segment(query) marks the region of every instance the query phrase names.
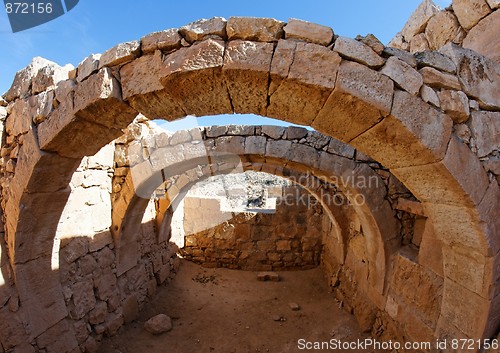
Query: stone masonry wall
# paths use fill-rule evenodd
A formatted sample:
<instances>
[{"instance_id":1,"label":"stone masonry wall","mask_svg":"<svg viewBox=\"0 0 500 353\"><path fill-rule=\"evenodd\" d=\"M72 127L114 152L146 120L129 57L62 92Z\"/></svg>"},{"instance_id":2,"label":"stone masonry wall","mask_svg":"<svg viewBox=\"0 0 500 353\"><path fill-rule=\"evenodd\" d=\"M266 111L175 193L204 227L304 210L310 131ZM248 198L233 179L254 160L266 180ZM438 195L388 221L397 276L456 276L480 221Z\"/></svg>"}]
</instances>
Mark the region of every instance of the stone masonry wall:
<instances>
[{"instance_id":1,"label":"stone masonry wall","mask_svg":"<svg viewBox=\"0 0 500 353\"><path fill-rule=\"evenodd\" d=\"M214 198L187 197L184 203L185 246L180 252L184 258L207 267L223 267L235 269L260 271L277 270L307 269L317 267L320 262L324 232L324 224L330 222L320 206L311 207L305 204L278 204L274 213L229 213L230 219L208 229L196 232L195 228L205 219L213 220L222 219L219 200ZM290 193L295 196L296 190L300 190L300 194L307 194L305 190L296 186L291 186L284 189L284 194Z\"/></svg>"}]
</instances>

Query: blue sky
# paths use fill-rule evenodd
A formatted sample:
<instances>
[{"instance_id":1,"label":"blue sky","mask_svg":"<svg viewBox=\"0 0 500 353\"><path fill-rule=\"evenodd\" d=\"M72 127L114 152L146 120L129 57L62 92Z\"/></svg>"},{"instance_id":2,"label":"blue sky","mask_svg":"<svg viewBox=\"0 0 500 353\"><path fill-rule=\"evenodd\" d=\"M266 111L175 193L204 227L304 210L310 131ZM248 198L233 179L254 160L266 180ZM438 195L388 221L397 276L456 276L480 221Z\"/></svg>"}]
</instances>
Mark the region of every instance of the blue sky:
<instances>
[{"instance_id":1,"label":"blue sky","mask_svg":"<svg viewBox=\"0 0 500 353\"><path fill-rule=\"evenodd\" d=\"M91 53L101 53L119 43L140 38L148 33L169 28L176 28L201 18L240 16L272 17L285 21L289 18L298 18L330 26L336 34L354 38L358 34L372 33L384 43L388 42L403 26L410 15L421 0L368 0L349 1L343 0L275 1L263 0L241 1L190 1L146 0L142 1L124 0L120 1L108 0L80 0L79 4L67 14L41 26L12 34L5 11L0 11L0 42L3 49L0 58L0 92L5 92L10 86L16 72L27 65L34 56L41 56L62 65L70 63L76 66L79 62ZM450 0L436 0L437 4L442 7L449 5Z\"/></svg>"}]
</instances>

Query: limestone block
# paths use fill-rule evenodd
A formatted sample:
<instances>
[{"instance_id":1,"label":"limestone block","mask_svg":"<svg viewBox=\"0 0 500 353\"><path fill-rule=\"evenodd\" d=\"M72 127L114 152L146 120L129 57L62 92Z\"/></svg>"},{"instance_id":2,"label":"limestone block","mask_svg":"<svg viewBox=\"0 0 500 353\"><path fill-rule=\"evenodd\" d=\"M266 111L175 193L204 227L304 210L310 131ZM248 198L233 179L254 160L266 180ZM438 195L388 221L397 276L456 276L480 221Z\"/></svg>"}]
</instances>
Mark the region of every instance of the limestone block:
<instances>
[{"instance_id":1,"label":"limestone block","mask_svg":"<svg viewBox=\"0 0 500 353\"><path fill-rule=\"evenodd\" d=\"M30 91L33 79L35 78L41 68L48 66L58 66L55 63L40 57L35 57L28 66L22 69L16 73L12 86L9 89L4 96L5 100L9 102L14 100L19 97L24 97L30 94Z\"/></svg>"},{"instance_id":2,"label":"limestone block","mask_svg":"<svg viewBox=\"0 0 500 353\"><path fill-rule=\"evenodd\" d=\"M76 87L76 82L73 80L63 80L65 81L61 81L56 85L55 94L55 98L58 102L62 102L66 100L69 94L71 94L75 91Z\"/></svg>"},{"instance_id":3,"label":"limestone block","mask_svg":"<svg viewBox=\"0 0 500 353\"><path fill-rule=\"evenodd\" d=\"M379 55L382 55L383 52L385 47L382 42L372 34L367 34L366 36L362 36L358 35L355 39L370 47L373 50Z\"/></svg>"},{"instance_id":4,"label":"limestone block","mask_svg":"<svg viewBox=\"0 0 500 353\"><path fill-rule=\"evenodd\" d=\"M316 130L344 141L351 140L378 122L389 113L391 109L394 83L388 77L357 63L342 61L337 76L336 87L317 116L312 125Z\"/></svg>"},{"instance_id":5,"label":"limestone block","mask_svg":"<svg viewBox=\"0 0 500 353\"><path fill-rule=\"evenodd\" d=\"M110 271L110 272L105 273L95 279L94 280L94 286L96 290L96 294L99 299L104 301L108 299L116 292L117 288L117 280L115 274Z\"/></svg>"},{"instance_id":6,"label":"limestone block","mask_svg":"<svg viewBox=\"0 0 500 353\"><path fill-rule=\"evenodd\" d=\"M177 145L175 146L170 146L155 150L151 155L149 159L149 163L151 164L153 171L159 171L163 169L168 167L173 168L177 164L181 163L185 160L184 151L183 145Z\"/></svg>"},{"instance_id":7,"label":"limestone block","mask_svg":"<svg viewBox=\"0 0 500 353\"><path fill-rule=\"evenodd\" d=\"M335 42L333 50L337 52L342 56L358 62L372 68L376 68L381 67L384 63L384 59L379 56L375 51L368 46L356 40L345 37L338 37Z\"/></svg>"},{"instance_id":8,"label":"limestone block","mask_svg":"<svg viewBox=\"0 0 500 353\"><path fill-rule=\"evenodd\" d=\"M383 162L385 166L390 168L430 163L438 161L444 156L451 133L452 125L452 120L418 98L408 93L401 91L395 91L391 114L381 122L352 141L352 145L366 151L373 151L372 157Z\"/></svg>"},{"instance_id":9,"label":"limestone block","mask_svg":"<svg viewBox=\"0 0 500 353\"><path fill-rule=\"evenodd\" d=\"M60 254L61 258L65 260L69 264L75 261L81 257L87 254L88 250L88 240L83 238L76 238L74 239L70 239L66 242L67 244L63 244L62 249L61 247Z\"/></svg>"},{"instance_id":10,"label":"limestone block","mask_svg":"<svg viewBox=\"0 0 500 353\"><path fill-rule=\"evenodd\" d=\"M465 36L465 32L460 26L457 19L453 13L448 11L441 11L430 19L428 24L425 30L425 34L429 44L429 48L432 50L436 50L450 42L460 43Z\"/></svg>"},{"instance_id":11,"label":"limestone block","mask_svg":"<svg viewBox=\"0 0 500 353\"><path fill-rule=\"evenodd\" d=\"M230 135L250 136L255 135L255 126L239 125L229 125L228 127L227 134Z\"/></svg>"},{"instance_id":12,"label":"limestone block","mask_svg":"<svg viewBox=\"0 0 500 353\"><path fill-rule=\"evenodd\" d=\"M287 154L292 145L292 141L277 140L279 141L269 140L266 146L266 156L278 158L284 158Z\"/></svg>"},{"instance_id":13,"label":"limestone block","mask_svg":"<svg viewBox=\"0 0 500 353\"><path fill-rule=\"evenodd\" d=\"M496 266L493 268L498 268L498 251L500 248L500 240L497 235L500 229L500 219L497 214L500 197L500 188L496 180L492 180L485 195L478 208L481 218L487 225L488 242L492 254L495 254Z\"/></svg>"},{"instance_id":14,"label":"limestone block","mask_svg":"<svg viewBox=\"0 0 500 353\"><path fill-rule=\"evenodd\" d=\"M429 67L424 67L418 71L422 76L425 84L433 88L440 88L456 90L461 90L461 86L459 80L456 76L446 73L441 72L433 68Z\"/></svg>"},{"instance_id":15,"label":"limestone block","mask_svg":"<svg viewBox=\"0 0 500 353\"><path fill-rule=\"evenodd\" d=\"M500 7L500 1L498 0L486 0L491 9L495 10L496 9Z\"/></svg>"},{"instance_id":16,"label":"limestone block","mask_svg":"<svg viewBox=\"0 0 500 353\"><path fill-rule=\"evenodd\" d=\"M409 43L405 41L405 40L401 32L398 32L391 40L386 47L409 52Z\"/></svg>"},{"instance_id":17,"label":"limestone block","mask_svg":"<svg viewBox=\"0 0 500 353\"><path fill-rule=\"evenodd\" d=\"M385 75L391 78L398 85L405 90L411 94L415 95L419 92L423 82L422 76L414 69L409 65L403 61L392 55L387 61L385 65L380 72Z\"/></svg>"},{"instance_id":18,"label":"limestone block","mask_svg":"<svg viewBox=\"0 0 500 353\"><path fill-rule=\"evenodd\" d=\"M265 42L275 42L282 38L284 34L283 28L286 23L270 18L237 17L230 17L227 23L227 33L229 40L233 40L237 39L254 41Z\"/></svg>"},{"instance_id":19,"label":"limestone block","mask_svg":"<svg viewBox=\"0 0 500 353\"><path fill-rule=\"evenodd\" d=\"M500 70L498 64L491 60L476 53L469 49L461 48L451 43L443 47L440 51L449 56L455 63L458 69L457 74L463 87L463 91L468 95L478 100L481 108L489 108L500 109L500 100L497 93L500 92Z\"/></svg>"},{"instance_id":20,"label":"limestone block","mask_svg":"<svg viewBox=\"0 0 500 353\"><path fill-rule=\"evenodd\" d=\"M170 95L181 104L184 115L189 114L197 116L223 114L233 113L233 111L222 71L224 60L225 43L209 39L204 41L197 43L189 47L180 49L170 54L165 56L161 82Z\"/></svg>"},{"instance_id":21,"label":"limestone block","mask_svg":"<svg viewBox=\"0 0 500 353\"><path fill-rule=\"evenodd\" d=\"M412 53L416 53L421 52L427 50L429 50L429 44L426 37L424 33L420 33L413 37L410 42L410 52Z\"/></svg>"},{"instance_id":22,"label":"limestone block","mask_svg":"<svg viewBox=\"0 0 500 353\"><path fill-rule=\"evenodd\" d=\"M213 36L217 36L223 39L227 38L226 29L226 19L221 17L214 17L210 19L201 19L179 28L179 32L184 38L187 42L192 43L196 41L201 41L208 37Z\"/></svg>"},{"instance_id":23,"label":"limestone block","mask_svg":"<svg viewBox=\"0 0 500 353\"><path fill-rule=\"evenodd\" d=\"M444 276L443 260L442 247L442 243L439 239L434 229L431 219L427 219L426 218L418 255L418 263L424 267L429 269L438 275L442 277Z\"/></svg>"},{"instance_id":24,"label":"limestone block","mask_svg":"<svg viewBox=\"0 0 500 353\"><path fill-rule=\"evenodd\" d=\"M234 40L229 42L225 52L223 72L225 77L232 105L235 113L252 113L260 115L265 115L267 103L267 90L269 78L269 72L274 49L273 43L262 43L247 41Z\"/></svg>"},{"instance_id":25,"label":"limestone block","mask_svg":"<svg viewBox=\"0 0 500 353\"><path fill-rule=\"evenodd\" d=\"M456 15L461 26L467 30L471 29L474 26L484 17L488 15L491 11L491 10L485 0L453 0L452 4L453 10Z\"/></svg>"},{"instance_id":26,"label":"limestone block","mask_svg":"<svg viewBox=\"0 0 500 353\"><path fill-rule=\"evenodd\" d=\"M281 40L276 48L271 67L270 104L267 110L267 116L280 119L287 118L297 124L310 125L324 104L335 84L335 79L341 59L338 54L325 47L311 43L293 42Z\"/></svg>"},{"instance_id":27,"label":"limestone block","mask_svg":"<svg viewBox=\"0 0 500 353\"><path fill-rule=\"evenodd\" d=\"M284 138L288 140L294 140L303 138L308 134L308 130L304 128L300 127L297 127L291 126L286 129L285 133Z\"/></svg>"},{"instance_id":28,"label":"limestone block","mask_svg":"<svg viewBox=\"0 0 500 353\"><path fill-rule=\"evenodd\" d=\"M140 41L136 40L128 42L121 43L103 53L99 60L99 69L106 67L110 67L123 64L129 62L133 60L140 55L141 46Z\"/></svg>"},{"instance_id":29,"label":"limestone block","mask_svg":"<svg viewBox=\"0 0 500 353\"><path fill-rule=\"evenodd\" d=\"M161 31L152 33L145 36L141 38L141 49L144 54L151 54L158 50L167 52L173 50L181 48L181 37L179 34L177 29L168 29Z\"/></svg>"},{"instance_id":30,"label":"limestone block","mask_svg":"<svg viewBox=\"0 0 500 353\"><path fill-rule=\"evenodd\" d=\"M345 157L350 159L354 158L355 153L355 149L351 146L340 141L332 138L329 143L327 150L330 153Z\"/></svg>"},{"instance_id":31,"label":"limestone block","mask_svg":"<svg viewBox=\"0 0 500 353\"><path fill-rule=\"evenodd\" d=\"M382 53L384 57L396 56L396 57L410 65L411 67L416 68L417 66L416 61L414 55L413 55L407 51L395 48L389 47L385 47Z\"/></svg>"},{"instance_id":32,"label":"limestone block","mask_svg":"<svg viewBox=\"0 0 500 353\"><path fill-rule=\"evenodd\" d=\"M500 42L497 38L497 35L500 31L500 11L496 11L491 14L480 21L477 25L470 29L463 41L463 47L466 48L471 49L499 63L500 63ZM498 1L497 8L500 3Z\"/></svg>"},{"instance_id":33,"label":"limestone block","mask_svg":"<svg viewBox=\"0 0 500 353\"><path fill-rule=\"evenodd\" d=\"M215 147L213 151L215 154L220 153L226 152L231 153L237 155L243 155L245 151L245 138L241 136L229 136L225 137L221 137L217 139Z\"/></svg>"},{"instance_id":34,"label":"limestone block","mask_svg":"<svg viewBox=\"0 0 500 353\"><path fill-rule=\"evenodd\" d=\"M227 132L227 126L211 126L206 128L206 133L207 137L217 137L225 135Z\"/></svg>"},{"instance_id":35,"label":"limestone block","mask_svg":"<svg viewBox=\"0 0 500 353\"><path fill-rule=\"evenodd\" d=\"M49 116L53 109L54 94L53 90L46 92L42 92L35 96L31 96L28 101L33 108L33 113L32 117L33 123L38 124L43 121Z\"/></svg>"},{"instance_id":36,"label":"limestone block","mask_svg":"<svg viewBox=\"0 0 500 353\"><path fill-rule=\"evenodd\" d=\"M266 148L266 144L267 140L265 136L248 136L245 140L245 154L252 154L265 155Z\"/></svg>"},{"instance_id":37,"label":"limestone block","mask_svg":"<svg viewBox=\"0 0 500 353\"><path fill-rule=\"evenodd\" d=\"M292 143L289 151L288 158L290 161L295 162L306 165L311 168L317 168L319 165L319 160L320 156L318 151L312 147L296 143Z\"/></svg>"},{"instance_id":38,"label":"limestone block","mask_svg":"<svg viewBox=\"0 0 500 353\"><path fill-rule=\"evenodd\" d=\"M306 143L311 146L318 150L320 150L327 146L330 142L330 138L315 131L310 131L312 132L308 132L306 139Z\"/></svg>"},{"instance_id":39,"label":"limestone block","mask_svg":"<svg viewBox=\"0 0 500 353\"><path fill-rule=\"evenodd\" d=\"M441 90L438 94L441 106L441 109L453 119L454 123L458 124L466 122L469 118L470 114L469 105L469 101L465 93L461 91L445 90Z\"/></svg>"},{"instance_id":40,"label":"limestone block","mask_svg":"<svg viewBox=\"0 0 500 353\"><path fill-rule=\"evenodd\" d=\"M44 91L49 89L53 89L60 81L68 80L68 72L74 69L73 65L69 64L63 67L59 67L61 66L55 64L49 65L40 68L37 74L33 79L32 84L32 94L36 94Z\"/></svg>"},{"instance_id":41,"label":"limestone block","mask_svg":"<svg viewBox=\"0 0 500 353\"><path fill-rule=\"evenodd\" d=\"M87 279L78 282L72 286L73 297L72 298L74 305L74 309L70 310L70 314L73 319L80 319L84 317L89 311L95 308L96 303L96 299L94 293L93 282L91 279Z\"/></svg>"},{"instance_id":42,"label":"limestone block","mask_svg":"<svg viewBox=\"0 0 500 353\"><path fill-rule=\"evenodd\" d=\"M6 120L5 124L6 132L11 135L16 136L26 133L31 128L33 113L34 113L33 109L29 103L29 99L21 99L23 98L17 100L11 105L10 109L10 113Z\"/></svg>"},{"instance_id":43,"label":"limestone block","mask_svg":"<svg viewBox=\"0 0 500 353\"><path fill-rule=\"evenodd\" d=\"M170 331L172 328L172 323L170 318L164 314L159 314L146 321L144 325L145 330L152 334L157 335L166 332Z\"/></svg>"},{"instance_id":44,"label":"limestone block","mask_svg":"<svg viewBox=\"0 0 500 353\"><path fill-rule=\"evenodd\" d=\"M272 138L273 139L280 139L283 135L285 131L285 129L284 127L274 126L263 125L262 128L262 133Z\"/></svg>"},{"instance_id":45,"label":"limestone block","mask_svg":"<svg viewBox=\"0 0 500 353\"><path fill-rule=\"evenodd\" d=\"M291 18L288 22L284 28L285 34L285 39L291 38L322 45L327 46L332 42L334 32L331 28L317 24L309 22Z\"/></svg>"},{"instance_id":46,"label":"limestone block","mask_svg":"<svg viewBox=\"0 0 500 353\"><path fill-rule=\"evenodd\" d=\"M404 39L408 42L417 34L422 32L425 28L427 23L432 16L439 12L439 8L430 0L424 0L417 8L412 14L406 23L401 32Z\"/></svg>"},{"instance_id":47,"label":"limestone block","mask_svg":"<svg viewBox=\"0 0 500 353\"><path fill-rule=\"evenodd\" d=\"M440 107L440 103L439 98L435 90L430 87L426 85L421 86L420 94L423 101L431 104L438 108Z\"/></svg>"},{"instance_id":48,"label":"limestone block","mask_svg":"<svg viewBox=\"0 0 500 353\"><path fill-rule=\"evenodd\" d=\"M191 141L192 137L189 131L183 130L179 130L181 131L176 131L170 138L170 142L168 143L172 146L175 146L179 144L183 144Z\"/></svg>"},{"instance_id":49,"label":"limestone block","mask_svg":"<svg viewBox=\"0 0 500 353\"><path fill-rule=\"evenodd\" d=\"M39 348L45 349L47 353L66 352L75 352L75 350L78 350L78 343L76 340L74 332L66 320L62 320L42 334L36 339L37 344Z\"/></svg>"},{"instance_id":50,"label":"limestone block","mask_svg":"<svg viewBox=\"0 0 500 353\"><path fill-rule=\"evenodd\" d=\"M439 52L435 51L423 51L415 55L415 60L416 58L418 68L427 67L431 67L441 71L447 72L452 74L456 72L456 66L454 62L448 57Z\"/></svg>"},{"instance_id":51,"label":"limestone block","mask_svg":"<svg viewBox=\"0 0 500 353\"><path fill-rule=\"evenodd\" d=\"M97 72L99 68L99 61L101 57L101 54L92 54L86 58L78 65L77 79L78 83L82 81L91 75Z\"/></svg>"},{"instance_id":52,"label":"limestone block","mask_svg":"<svg viewBox=\"0 0 500 353\"><path fill-rule=\"evenodd\" d=\"M473 111L470 125L472 134L475 138L478 156L482 157L486 156L495 150L500 150L500 145L499 139L500 135L500 112L489 112L481 111L479 112Z\"/></svg>"}]
</instances>

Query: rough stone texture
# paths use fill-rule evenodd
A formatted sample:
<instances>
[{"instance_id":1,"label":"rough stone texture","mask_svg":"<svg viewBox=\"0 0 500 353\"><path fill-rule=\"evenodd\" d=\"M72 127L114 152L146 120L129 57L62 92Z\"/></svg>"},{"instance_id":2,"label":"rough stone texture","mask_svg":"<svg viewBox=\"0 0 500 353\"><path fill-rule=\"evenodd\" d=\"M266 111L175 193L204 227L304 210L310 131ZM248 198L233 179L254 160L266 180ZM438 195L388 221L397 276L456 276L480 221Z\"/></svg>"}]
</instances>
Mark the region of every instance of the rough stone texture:
<instances>
[{"instance_id":1,"label":"rough stone texture","mask_svg":"<svg viewBox=\"0 0 500 353\"><path fill-rule=\"evenodd\" d=\"M426 36L431 50L436 50L440 48L444 45L450 42L461 42L465 34L463 30L460 26L457 19L453 13L445 11L440 12L430 19L425 31Z\"/></svg>"},{"instance_id":2,"label":"rough stone texture","mask_svg":"<svg viewBox=\"0 0 500 353\"><path fill-rule=\"evenodd\" d=\"M393 82L386 76L353 62L344 62L340 65L335 89L314 121L312 126L320 132L330 134L348 142L380 121L391 110L393 91Z\"/></svg>"},{"instance_id":3,"label":"rough stone texture","mask_svg":"<svg viewBox=\"0 0 500 353\"><path fill-rule=\"evenodd\" d=\"M429 67L424 67L418 71L422 76L425 84L433 88L438 88L457 90L461 89L460 81L456 76L449 74L441 72L433 68Z\"/></svg>"},{"instance_id":4,"label":"rough stone texture","mask_svg":"<svg viewBox=\"0 0 500 353\"><path fill-rule=\"evenodd\" d=\"M498 0L486 0L491 9L496 9L500 7L500 1Z\"/></svg>"},{"instance_id":5,"label":"rough stone texture","mask_svg":"<svg viewBox=\"0 0 500 353\"><path fill-rule=\"evenodd\" d=\"M227 23L227 27L226 29L229 40L239 39L244 40L267 42L275 42L284 37L284 33L283 28L285 23L274 19L264 18L238 17L230 17Z\"/></svg>"},{"instance_id":6,"label":"rough stone texture","mask_svg":"<svg viewBox=\"0 0 500 353\"><path fill-rule=\"evenodd\" d=\"M382 55L383 51L384 51L385 47L382 42L372 34L367 34L366 36L362 36L358 35L355 39L363 43L368 46L373 50L379 55Z\"/></svg>"},{"instance_id":7,"label":"rough stone texture","mask_svg":"<svg viewBox=\"0 0 500 353\"><path fill-rule=\"evenodd\" d=\"M499 136L500 136L500 112L477 112L473 111L470 125L472 134L475 138L478 156L483 157L489 154L495 150L500 150Z\"/></svg>"},{"instance_id":8,"label":"rough stone texture","mask_svg":"<svg viewBox=\"0 0 500 353\"><path fill-rule=\"evenodd\" d=\"M103 53L99 60L99 69L106 66L110 67L123 64L131 61L137 57L140 53L141 47L140 41L130 41L132 42L121 43Z\"/></svg>"},{"instance_id":9,"label":"rough stone texture","mask_svg":"<svg viewBox=\"0 0 500 353\"><path fill-rule=\"evenodd\" d=\"M404 39L408 42L417 34L422 32L427 24L427 23L432 16L439 12L439 8L430 0L424 0L411 15L401 32Z\"/></svg>"},{"instance_id":10,"label":"rough stone texture","mask_svg":"<svg viewBox=\"0 0 500 353\"><path fill-rule=\"evenodd\" d=\"M156 32L147 35L141 38L141 49L144 54L150 54L157 50L165 51L167 52L181 47L181 37L179 34L177 29L170 29L162 31Z\"/></svg>"},{"instance_id":11,"label":"rough stone texture","mask_svg":"<svg viewBox=\"0 0 500 353\"><path fill-rule=\"evenodd\" d=\"M471 49L485 56L490 58L500 64L500 42L497 38L497 35L500 31L500 11L495 11L490 15L481 20L478 24L471 29L463 41L463 47L466 48Z\"/></svg>"},{"instance_id":12,"label":"rough stone texture","mask_svg":"<svg viewBox=\"0 0 500 353\"><path fill-rule=\"evenodd\" d=\"M334 45L333 50L337 52L341 55L348 58L363 64L372 68L376 68L380 67L385 63L384 59L379 56L373 49L361 42L345 37L338 37L335 41Z\"/></svg>"},{"instance_id":13,"label":"rough stone texture","mask_svg":"<svg viewBox=\"0 0 500 353\"><path fill-rule=\"evenodd\" d=\"M411 66L411 67L416 68L417 66L415 56L410 53L404 50L399 49L390 47L386 47L382 53L384 57L396 56L397 57Z\"/></svg>"},{"instance_id":14,"label":"rough stone texture","mask_svg":"<svg viewBox=\"0 0 500 353\"><path fill-rule=\"evenodd\" d=\"M227 36L226 31L226 26L227 20L221 17L215 17L210 19L202 19L191 23L180 28L179 27L179 32L184 38L184 39L190 43L203 40L208 37L213 36L217 36L224 40Z\"/></svg>"},{"instance_id":15,"label":"rough stone texture","mask_svg":"<svg viewBox=\"0 0 500 353\"><path fill-rule=\"evenodd\" d=\"M80 82L82 81L99 70L99 61L101 57L101 54L92 54L86 58L78 65L77 76L77 81Z\"/></svg>"},{"instance_id":16,"label":"rough stone texture","mask_svg":"<svg viewBox=\"0 0 500 353\"><path fill-rule=\"evenodd\" d=\"M285 39L296 39L305 41L326 46L332 42L333 36L333 30L328 27L292 18L288 20L288 22L284 28L285 34Z\"/></svg>"},{"instance_id":17,"label":"rough stone texture","mask_svg":"<svg viewBox=\"0 0 500 353\"><path fill-rule=\"evenodd\" d=\"M155 335L170 331L172 328L172 323L170 318L164 314L160 314L158 315L153 317L147 321L145 322L144 326L145 330Z\"/></svg>"},{"instance_id":18,"label":"rough stone texture","mask_svg":"<svg viewBox=\"0 0 500 353\"><path fill-rule=\"evenodd\" d=\"M420 33L413 37L410 42L410 52L412 53L416 53L424 51L429 50L429 44L427 39L424 33Z\"/></svg>"},{"instance_id":19,"label":"rough stone texture","mask_svg":"<svg viewBox=\"0 0 500 353\"><path fill-rule=\"evenodd\" d=\"M471 29L474 26L483 18L489 14L491 10L485 0L453 0L452 6L453 10L456 15L461 26L467 30Z\"/></svg>"},{"instance_id":20,"label":"rough stone texture","mask_svg":"<svg viewBox=\"0 0 500 353\"><path fill-rule=\"evenodd\" d=\"M446 56L438 52L432 51L424 51L414 55L417 62L417 67L420 68L428 66L436 69L440 71L444 71L450 73L456 73L456 66L452 60Z\"/></svg>"},{"instance_id":21,"label":"rough stone texture","mask_svg":"<svg viewBox=\"0 0 500 353\"><path fill-rule=\"evenodd\" d=\"M387 61L385 65L380 72L385 75L391 78L398 85L405 90L411 94L415 95L419 92L423 82L422 76L414 69L409 65L396 57L392 56Z\"/></svg>"},{"instance_id":22,"label":"rough stone texture","mask_svg":"<svg viewBox=\"0 0 500 353\"><path fill-rule=\"evenodd\" d=\"M453 119L454 123L460 124L466 122L469 118L470 113L469 106L469 101L467 97L464 92L458 91L447 90L443 90L438 93L440 104L441 109L446 113Z\"/></svg>"},{"instance_id":23,"label":"rough stone texture","mask_svg":"<svg viewBox=\"0 0 500 353\"><path fill-rule=\"evenodd\" d=\"M438 108L440 107L440 103L439 98L435 90L430 87L424 84L421 88L420 94L423 101L431 104Z\"/></svg>"},{"instance_id":24,"label":"rough stone texture","mask_svg":"<svg viewBox=\"0 0 500 353\"><path fill-rule=\"evenodd\" d=\"M454 61L457 68L457 73L464 91L467 95L471 96L478 100L480 107L493 108L500 109L500 101L498 98L498 93L500 90L500 70L497 63L476 53L472 50L460 48L450 42L440 50Z\"/></svg>"}]
</instances>

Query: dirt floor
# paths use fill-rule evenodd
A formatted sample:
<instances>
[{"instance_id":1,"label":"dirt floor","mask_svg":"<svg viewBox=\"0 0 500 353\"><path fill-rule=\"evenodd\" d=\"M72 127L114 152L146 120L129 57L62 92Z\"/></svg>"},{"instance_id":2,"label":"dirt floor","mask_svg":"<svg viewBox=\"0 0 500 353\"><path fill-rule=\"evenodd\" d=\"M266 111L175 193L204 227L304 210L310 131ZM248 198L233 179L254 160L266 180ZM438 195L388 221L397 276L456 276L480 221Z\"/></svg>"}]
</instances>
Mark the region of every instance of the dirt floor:
<instances>
[{"instance_id":1,"label":"dirt floor","mask_svg":"<svg viewBox=\"0 0 500 353\"><path fill-rule=\"evenodd\" d=\"M337 302L329 292L322 272L319 268L305 271L280 272L281 282L257 282L257 273L253 272L223 269L207 269L184 260L176 277L169 285L159 288L156 297L142 310L138 320L128 325L116 336L105 340L98 353L235 353L268 352L276 353L313 351L362 352L373 352L366 349L336 349L332 346L319 350L307 349L306 343L339 341L352 343L358 339L364 340L369 335L360 333L355 318L339 308ZM143 325L146 320L162 312L173 319L173 328L170 332L154 336L144 330ZM290 302L300 305L300 310L294 312L290 306Z\"/></svg>"}]
</instances>

